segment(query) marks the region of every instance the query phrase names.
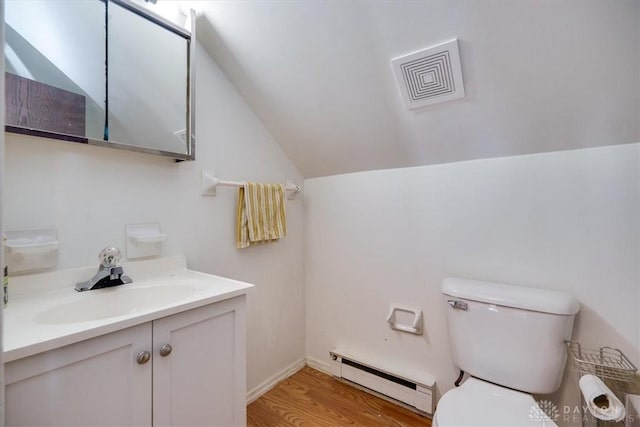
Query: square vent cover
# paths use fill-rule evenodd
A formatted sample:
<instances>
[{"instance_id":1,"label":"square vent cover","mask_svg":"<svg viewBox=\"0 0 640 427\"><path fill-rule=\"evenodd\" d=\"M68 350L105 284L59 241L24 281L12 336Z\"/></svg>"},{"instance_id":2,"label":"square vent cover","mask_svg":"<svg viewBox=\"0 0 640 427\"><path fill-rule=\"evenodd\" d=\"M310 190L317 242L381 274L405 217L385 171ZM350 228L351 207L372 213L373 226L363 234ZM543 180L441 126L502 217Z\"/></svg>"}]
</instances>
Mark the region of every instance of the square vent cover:
<instances>
[{"instance_id":1,"label":"square vent cover","mask_svg":"<svg viewBox=\"0 0 640 427\"><path fill-rule=\"evenodd\" d=\"M457 38L448 42L421 50L417 52L393 59L392 63L394 71L406 108L413 109L465 97Z\"/></svg>"}]
</instances>

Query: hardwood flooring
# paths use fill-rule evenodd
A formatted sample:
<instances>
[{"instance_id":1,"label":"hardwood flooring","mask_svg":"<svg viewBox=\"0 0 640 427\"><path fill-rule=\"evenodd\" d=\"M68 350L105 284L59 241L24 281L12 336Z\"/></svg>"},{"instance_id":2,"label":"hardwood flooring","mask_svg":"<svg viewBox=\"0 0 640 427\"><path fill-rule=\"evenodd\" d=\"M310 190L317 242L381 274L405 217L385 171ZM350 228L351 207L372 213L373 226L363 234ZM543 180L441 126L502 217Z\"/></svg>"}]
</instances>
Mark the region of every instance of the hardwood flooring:
<instances>
[{"instance_id":1,"label":"hardwood flooring","mask_svg":"<svg viewBox=\"0 0 640 427\"><path fill-rule=\"evenodd\" d=\"M247 406L247 426L252 427L300 426L364 426L368 427L383 426L431 426L431 421L427 418L346 384L310 367L305 367Z\"/></svg>"}]
</instances>

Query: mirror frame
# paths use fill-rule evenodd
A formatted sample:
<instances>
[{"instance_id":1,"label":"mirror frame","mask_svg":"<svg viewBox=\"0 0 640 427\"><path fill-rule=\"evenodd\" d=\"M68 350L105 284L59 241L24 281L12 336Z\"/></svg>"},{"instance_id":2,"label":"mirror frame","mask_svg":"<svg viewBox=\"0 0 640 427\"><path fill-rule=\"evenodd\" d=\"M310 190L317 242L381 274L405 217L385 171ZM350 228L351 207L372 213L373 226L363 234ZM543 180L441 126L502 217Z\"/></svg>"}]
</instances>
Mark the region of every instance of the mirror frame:
<instances>
[{"instance_id":1,"label":"mirror frame","mask_svg":"<svg viewBox=\"0 0 640 427\"><path fill-rule=\"evenodd\" d=\"M186 124L186 135L190 136L188 143L186 144L187 152L183 153L172 152L127 144L122 142L103 140L23 127L5 124L5 132L79 143L90 145L156 155L173 158L177 161L195 160L195 77L196 21L195 12L191 9L191 32L156 14L151 11L128 0L97 0L95 1L110 2L116 4L141 17L153 23L186 39L188 45L187 54L187 93L186 106L187 113L185 118Z\"/></svg>"}]
</instances>

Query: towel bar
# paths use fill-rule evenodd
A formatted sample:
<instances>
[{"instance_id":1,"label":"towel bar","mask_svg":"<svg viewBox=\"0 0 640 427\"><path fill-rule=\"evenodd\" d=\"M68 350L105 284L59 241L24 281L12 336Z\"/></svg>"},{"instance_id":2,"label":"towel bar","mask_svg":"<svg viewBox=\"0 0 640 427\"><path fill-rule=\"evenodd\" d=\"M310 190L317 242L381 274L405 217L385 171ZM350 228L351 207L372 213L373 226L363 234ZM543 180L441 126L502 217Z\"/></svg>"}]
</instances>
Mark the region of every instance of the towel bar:
<instances>
[{"instance_id":1,"label":"towel bar","mask_svg":"<svg viewBox=\"0 0 640 427\"><path fill-rule=\"evenodd\" d=\"M239 187L243 186L246 182L238 181L227 181L218 179L213 171L202 170L201 189L201 196L216 196L216 190L218 186L226 186ZM293 199L302 191L302 187L296 184L291 181L287 180L285 186L285 191L286 189L288 199Z\"/></svg>"}]
</instances>

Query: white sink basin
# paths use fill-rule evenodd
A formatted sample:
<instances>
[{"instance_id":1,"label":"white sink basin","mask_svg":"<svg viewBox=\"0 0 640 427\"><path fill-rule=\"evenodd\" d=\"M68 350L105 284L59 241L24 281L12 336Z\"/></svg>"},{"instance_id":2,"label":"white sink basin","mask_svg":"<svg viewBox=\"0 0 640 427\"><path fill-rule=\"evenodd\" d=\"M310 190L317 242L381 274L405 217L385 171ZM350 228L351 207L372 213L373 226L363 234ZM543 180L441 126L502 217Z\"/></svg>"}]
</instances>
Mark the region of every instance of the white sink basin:
<instances>
[{"instance_id":1,"label":"white sink basin","mask_svg":"<svg viewBox=\"0 0 640 427\"><path fill-rule=\"evenodd\" d=\"M85 280L95 274L95 266L49 272L31 275L15 276L11 282L12 291L10 304L3 310L3 359L5 363L121 330L229 299L246 295L252 286L246 283L186 269L186 259L182 256L171 257L124 263L125 272L134 279L133 283L110 288L81 292L73 291L73 284Z\"/></svg>"},{"instance_id":2,"label":"white sink basin","mask_svg":"<svg viewBox=\"0 0 640 427\"><path fill-rule=\"evenodd\" d=\"M185 285L130 287L126 285L83 292L77 295L74 301L61 303L36 315L36 322L44 324L61 324L94 321L143 312L174 304L186 299L191 296L198 290L194 287Z\"/></svg>"}]
</instances>

